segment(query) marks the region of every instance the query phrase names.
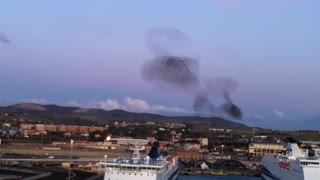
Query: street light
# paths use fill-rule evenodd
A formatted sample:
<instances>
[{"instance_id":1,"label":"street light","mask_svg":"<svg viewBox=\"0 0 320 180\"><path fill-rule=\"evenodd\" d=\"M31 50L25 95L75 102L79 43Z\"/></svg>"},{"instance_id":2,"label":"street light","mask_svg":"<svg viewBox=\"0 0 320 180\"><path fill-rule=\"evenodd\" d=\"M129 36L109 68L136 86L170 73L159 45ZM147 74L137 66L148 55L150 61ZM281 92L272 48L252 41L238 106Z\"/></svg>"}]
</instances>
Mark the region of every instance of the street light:
<instances>
[{"instance_id":1,"label":"street light","mask_svg":"<svg viewBox=\"0 0 320 180\"><path fill-rule=\"evenodd\" d=\"M222 156L223 154L223 149L224 145L221 145L222 151Z\"/></svg>"},{"instance_id":2,"label":"street light","mask_svg":"<svg viewBox=\"0 0 320 180\"><path fill-rule=\"evenodd\" d=\"M72 138L70 141L70 158L69 171L69 175L68 179L70 180L71 178L71 167L72 153L73 145L74 141Z\"/></svg>"}]
</instances>

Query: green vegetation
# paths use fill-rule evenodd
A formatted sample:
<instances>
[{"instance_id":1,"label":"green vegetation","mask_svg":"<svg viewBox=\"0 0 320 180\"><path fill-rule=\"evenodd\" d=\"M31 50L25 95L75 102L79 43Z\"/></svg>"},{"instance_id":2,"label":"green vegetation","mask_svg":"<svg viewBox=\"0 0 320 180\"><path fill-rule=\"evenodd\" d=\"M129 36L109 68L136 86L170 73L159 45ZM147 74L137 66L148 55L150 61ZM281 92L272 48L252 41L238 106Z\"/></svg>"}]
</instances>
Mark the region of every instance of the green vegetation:
<instances>
[{"instance_id":1,"label":"green vegetation","mask_svg":"<svg viewBox=\"0 0 320 180\"><path fill-rule=\"evenodd\" d=\"M294 138L300 141L320 141L320 134L318 133L314 134L298 134L293 136Z\"/></svg>"}]
</instances>

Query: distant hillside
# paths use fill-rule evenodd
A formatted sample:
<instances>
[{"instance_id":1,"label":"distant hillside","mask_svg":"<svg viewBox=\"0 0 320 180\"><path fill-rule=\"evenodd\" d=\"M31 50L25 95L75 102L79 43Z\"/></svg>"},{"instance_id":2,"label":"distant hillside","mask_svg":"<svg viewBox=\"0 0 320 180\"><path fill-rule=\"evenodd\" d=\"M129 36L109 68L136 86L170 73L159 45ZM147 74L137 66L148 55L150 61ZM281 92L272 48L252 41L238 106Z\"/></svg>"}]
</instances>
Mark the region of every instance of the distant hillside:
<instances>
[{"instance_id":1,"label":"distant hillside","mask_svg":"<svg viewBox=\"0 0 320 180\"><path fill-rule=\"evenodd\" d=\"M27 119L38 120L45 122L67 124L81 124L86 125L105 124L109 121L115 121L142 122L152 121L155 122L165 122L186 123L190 123L197 124L205 126L212 125L222 127L247 127L246 125L239 123L227 120L217 117L207 117L187 116L183 117L179 116L173 117L154 114L129 112L122 110L114 110L108 111L100 109L85 109L77 107L66 107L54 105L43 105L31 103L25 103L4 107L0 107L0 113L10 113L21 118Z\"/></svg>"}]
</instances>

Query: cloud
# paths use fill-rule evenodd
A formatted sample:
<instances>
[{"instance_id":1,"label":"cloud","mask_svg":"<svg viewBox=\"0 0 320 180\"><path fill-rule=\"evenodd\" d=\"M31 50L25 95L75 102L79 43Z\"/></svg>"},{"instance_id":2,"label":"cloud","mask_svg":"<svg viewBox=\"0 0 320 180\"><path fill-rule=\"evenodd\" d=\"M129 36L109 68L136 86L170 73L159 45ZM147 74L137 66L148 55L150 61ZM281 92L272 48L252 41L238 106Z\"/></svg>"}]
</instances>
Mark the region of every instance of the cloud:
<instances>
[{"instance_id":1,"label":"cloud","mask_svg":"<svg viewBox=\"0 0 320 180\"><path fill-rule=\"evenodd\" d=\"M146 101L139 99L135 99L130 97L126 97L124 102L126 107L130 110L132 110L136 112L145 112L150 111L151 107L150 106Z\"/></svg>"},{"instance_id":2,"label":"cloud","mask_svg":"<svg viewBox=\"0 0 320 180\"><path fill-rule=\"evenodd\" d=\"M81 104L76 101L67 101L66 104L67 106L78 107L82 107L82 104Z\"/></svg>"},{"instance_id":3,"label":"cloud","mask_svg":"<svg viewBox=\"0 0 320 180\"><path fill-rule=\"evenodd\" d=\"M111 99L109 99L105 101L97 101L95 100L89 103L89 107L94 108L98 108L108 110L120 109L124 109L124 108L117 100Z\"/></svg>"},{"instance_id":4,"label":"cloud","mask_svg":"<svg viewBox=\"0 0 320 180\"><path fill-rule=\"evenodd\" d=\"M185 110L185 109L177 107L166 107L162 105L154 105L156 106L152 106L152 111L158 112L162 112L177 113L187 113L189 112Z\"/></svg>"},{"instance_id":5,"label":"cloud","mask_svg":"<svg viewBox=\"0 0 320 180\"><path fill-rule=\"evenodd\" d=\"M137 112L143 112L162 113L189 113L185 109L177 107L168 107L161 105L152 105L148 104L145 100L137 99L129 97L126 97L125 100L125 106L127 110Z\"/></svg>"},{"instance_id":6,"label":"cloud","mask_svg":"<svg viewBox=\"0 0 320 180\"><path fill-rule=\"evenodd\" d=\"M98 108L108 110L120 109L133 112L140 112L153 113L174 114L181 114L192 113L180 107L167 107L163 105L151 105L147 102L145 100L129 97L125 97L125 98L122 104L118 102L119 101L113 99L109 99L105 101L96 101L96 100L89 103L88 107L91 108Z\"/></svg>"},{"instance_id":7,"label":"cloud","mask_svg":"<svg viewBox=\"0 0 320 180\"><path fill-rule=\"evenodd\" d=\"M42 99L22 99L18 102L27 103L43 104L48 104L48 101L46 99L40 98Z\"/></svg>"},{"instance_id":8,"label":"cloud","mask_svg":"<svg viewBox=\"0 0 320 180\"><path fill-rule=\"evenodd\" d=\"M193 114L193 112L192 111L188 111L182 108L174 106L169 106L169 107L162 105L152 105L145 101L146 100L135 98L129 97L125 97L122 103L115 99L108 99L104 101L100 101L96 100L91 101L86 105L84 105L78 102L73 100L62 103L60 105L64 106L68 106L86 108L95 108L107 110L111 110L120 109L132 112L133 112L156 113L168 115L189 114ZM24 103L48 104L51 103L46 100L46 99L40 98L42 99L22 99L17 102ZM0 100L0 105L2 104ZM13 103L8 103L11 104Z\"/></svg>"},{"instance_id":9,"label":"cloud","mask_svg":"<svg viewBox=\"0 0 320 180\"><path fill-rule=\"evenodd\" d=\"M280 111L281 110L276 109L274 112L275 116L279 117L278 118L282 119L286 116L285 113Z\"/></svg>"}]
</instances>

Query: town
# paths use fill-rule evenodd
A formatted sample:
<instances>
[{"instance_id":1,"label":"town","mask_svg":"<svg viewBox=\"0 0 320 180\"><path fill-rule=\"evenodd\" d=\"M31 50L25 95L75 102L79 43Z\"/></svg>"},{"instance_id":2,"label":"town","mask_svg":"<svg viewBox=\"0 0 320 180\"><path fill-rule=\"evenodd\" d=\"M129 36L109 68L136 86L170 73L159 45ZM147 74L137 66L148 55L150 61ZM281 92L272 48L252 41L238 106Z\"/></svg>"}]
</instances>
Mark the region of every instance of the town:
<instances>
[{"instance_id":1,"label":"town","mask_svg":"<svg viewBox=\"0 0 320 180\"><path fill-rule=\"evenodd\" d=\"M130 157L133 152L129 149L133 146L138 146L142 149L141 154L146 154L150 151L153 142L159 141L161 153L168 153L179 158L179 168L180 174L190 175L197 174L212 174L221 175L226 174L255 176L259 176L259 166L262 156L266 154L280 154L286 151L286 143L289 137L294 137L298 139L304 148L304 153L309 153L320 154L320 150L317 148L320 143L312 140L320 136L320 133L316 131L277 131L259 128L254 128L245 126L241 127L234 127L202 126L197 124L150 121L144 122L130 122L118 120L106 121L106 124L98 126L89 126L73 124L66 124L44 123L40 120L22 119L13 119L15 116L8 113L1 113L1 119L2 127L0 128L1 140L1 144L0 149L3 165L20 166L24 163L23 167L38 167L34 163L26 162L13 161L7 162L11 158L50 158L52 162L53 159L80 158L115 158L121 156L125 156ZM102 170L93 160L75 163L71 163L66 162L55 164L56 170L67 169L72 166L72 169L81 172L84 170L99 174ZM314 137L311 140L307 137ZM54 171L51 167L50 171Z\"/></svg>"}]
</instances>

